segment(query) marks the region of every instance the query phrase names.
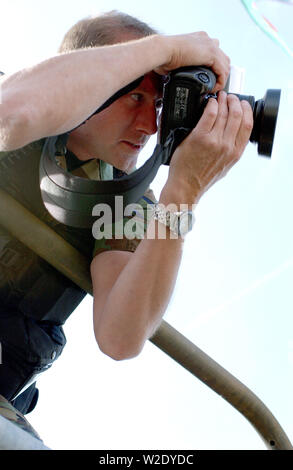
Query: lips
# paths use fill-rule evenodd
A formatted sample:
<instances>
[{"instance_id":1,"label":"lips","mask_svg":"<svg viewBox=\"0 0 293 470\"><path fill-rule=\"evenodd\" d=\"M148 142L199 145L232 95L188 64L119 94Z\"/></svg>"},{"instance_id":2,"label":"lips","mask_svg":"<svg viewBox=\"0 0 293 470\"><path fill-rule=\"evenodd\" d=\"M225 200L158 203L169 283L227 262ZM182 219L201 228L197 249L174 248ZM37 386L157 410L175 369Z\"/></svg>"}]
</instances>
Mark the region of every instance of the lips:
<instances>
[{"instance_id":1,"label":"lips","mask_svg":"<svg viewBox=\"0 0 293 470\"><path fill-rule=\"evenodd\" d=\"M144 145L145 144L139 143L135 143L128 141L123 140L122 143L126 144L128 147L136 151L138 151L142 149Z\"/></svg>"}]
</instances>

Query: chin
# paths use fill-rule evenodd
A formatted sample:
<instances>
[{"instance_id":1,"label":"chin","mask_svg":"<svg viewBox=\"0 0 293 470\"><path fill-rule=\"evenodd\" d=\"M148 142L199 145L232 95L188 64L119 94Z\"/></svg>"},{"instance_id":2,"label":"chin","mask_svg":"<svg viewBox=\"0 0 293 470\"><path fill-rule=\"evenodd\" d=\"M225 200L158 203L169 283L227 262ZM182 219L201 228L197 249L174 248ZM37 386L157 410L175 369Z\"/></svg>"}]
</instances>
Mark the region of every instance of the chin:
<instances>
[{"instance_id":1,"label":"chin","mask_svg":"<svg viewBox=\"0 0 293 470\"><path fill-rule=\"evenodd\" d=\"M127 158L124 157L122 161L120 158L120 161L113 165L120 170L125 172L127 173L134 169L136 165L137 161L137 158L133 159L133 157Z\"/></svg>"}]
</instances>

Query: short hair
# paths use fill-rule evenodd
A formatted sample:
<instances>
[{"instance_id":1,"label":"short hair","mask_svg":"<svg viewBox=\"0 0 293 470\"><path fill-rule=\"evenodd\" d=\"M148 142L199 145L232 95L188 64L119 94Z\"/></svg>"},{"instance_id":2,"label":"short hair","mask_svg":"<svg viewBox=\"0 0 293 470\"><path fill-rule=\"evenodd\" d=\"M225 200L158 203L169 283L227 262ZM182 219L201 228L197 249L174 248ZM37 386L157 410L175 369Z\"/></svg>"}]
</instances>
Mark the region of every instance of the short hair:
<instances>
[{"instance_id":1,"label":"short hair","mask_svg":"<svg viewBox=\"0 0 293 470\"><path fill-rule=\"evenodd\" d=\"M134 38L139 38L157 34L157 31L142 21L134 17L116 10L111 11L97 16L89 16L79 21L69 29L69 30L65 35L61 44L58 50L59 53L67 52L78 49L114 44L122 41L118 39L120 34L127 33L133 33Z\"/></svg>"}]
</instances>

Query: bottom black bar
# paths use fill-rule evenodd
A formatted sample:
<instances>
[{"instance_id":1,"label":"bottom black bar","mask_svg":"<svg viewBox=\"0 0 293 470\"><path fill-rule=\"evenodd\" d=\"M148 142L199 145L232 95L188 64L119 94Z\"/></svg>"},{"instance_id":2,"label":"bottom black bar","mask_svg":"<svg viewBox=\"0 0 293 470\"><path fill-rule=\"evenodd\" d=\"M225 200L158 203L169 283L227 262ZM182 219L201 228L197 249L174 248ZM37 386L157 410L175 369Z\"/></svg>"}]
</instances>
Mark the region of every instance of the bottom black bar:
<instances>
[{"instance_id":1,"label":"bottom black bar","mask_svg":"<svg viewBox=\"0 0 293 470\"><path fill-rule=\"evenodd\" d=\"M144 450L97 450L83 451L85 450L59 451L46 451L3 451L9 453L9 459L16 460L21 459L22 464L27 459L31 462L46 461L46 463L56 458L56 462L61 458L66 462L71 463L71 461L76 465L82 465L89 464L101 469L109 467L123 469L130 469L134 470L143 467L147 467L160 465L184 468L207 468L207 465L214 464L223 466L226 470L231 462L231 468L236 469L235 465L255 464L257 462L272 464L275 461L291 460L290 455L283 451L278 451L258 450L254 451L246 450L234 451L225 450L221 451L217 450Z\"/></svg>"}]
</instances>

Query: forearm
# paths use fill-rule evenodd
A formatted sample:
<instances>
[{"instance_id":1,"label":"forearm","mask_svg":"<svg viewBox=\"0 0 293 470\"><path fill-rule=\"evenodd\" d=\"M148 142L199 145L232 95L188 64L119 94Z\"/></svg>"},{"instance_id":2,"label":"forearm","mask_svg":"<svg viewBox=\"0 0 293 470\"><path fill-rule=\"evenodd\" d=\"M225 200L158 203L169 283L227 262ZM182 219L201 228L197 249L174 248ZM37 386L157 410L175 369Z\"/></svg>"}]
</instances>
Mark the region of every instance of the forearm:
<instances>
[{"instance_id":1,"label":"forearm","mask_svg":"<svg viewBox=\"0 0 293 470\"><path fill-rule=\"evenodd\" d=\"M102 308L99 304L99 289L94 286L95 302L95 334L100 347L106 354L117 359L129 358L135 356L139 353L147 339L153 335L160 323L169 303L175 284L183 252L184 238L171 238L169 229L156 220L151 220L146 235L128 262L118 275L114 284L110 291ZM176 203L176 197L166 192L161 195L160 202L166 206L172 202L179 206L180 202ZM115 266L111 266L111 271L115 270Z\"/></svg>"},{"instance_id":2,"label":"forearm","mask_svg":"<svg viewBox=\"0 0 293 470\"><path fill-rule=\"evenodd\" d=\"M154 35L146 38L122 44L80 50L58 55L32 67L16 73L3 80L1 88L2 100L0 111L10 110L10 115L27 113L29 125L24 126L23 135L19 135L18 129L17 145L21 146L31 141L44 137L58 134L71 130L87 118L116 91L132 81L168 60L168 42L163 40L161 36Z\"/></svg>"}]
</instances>

